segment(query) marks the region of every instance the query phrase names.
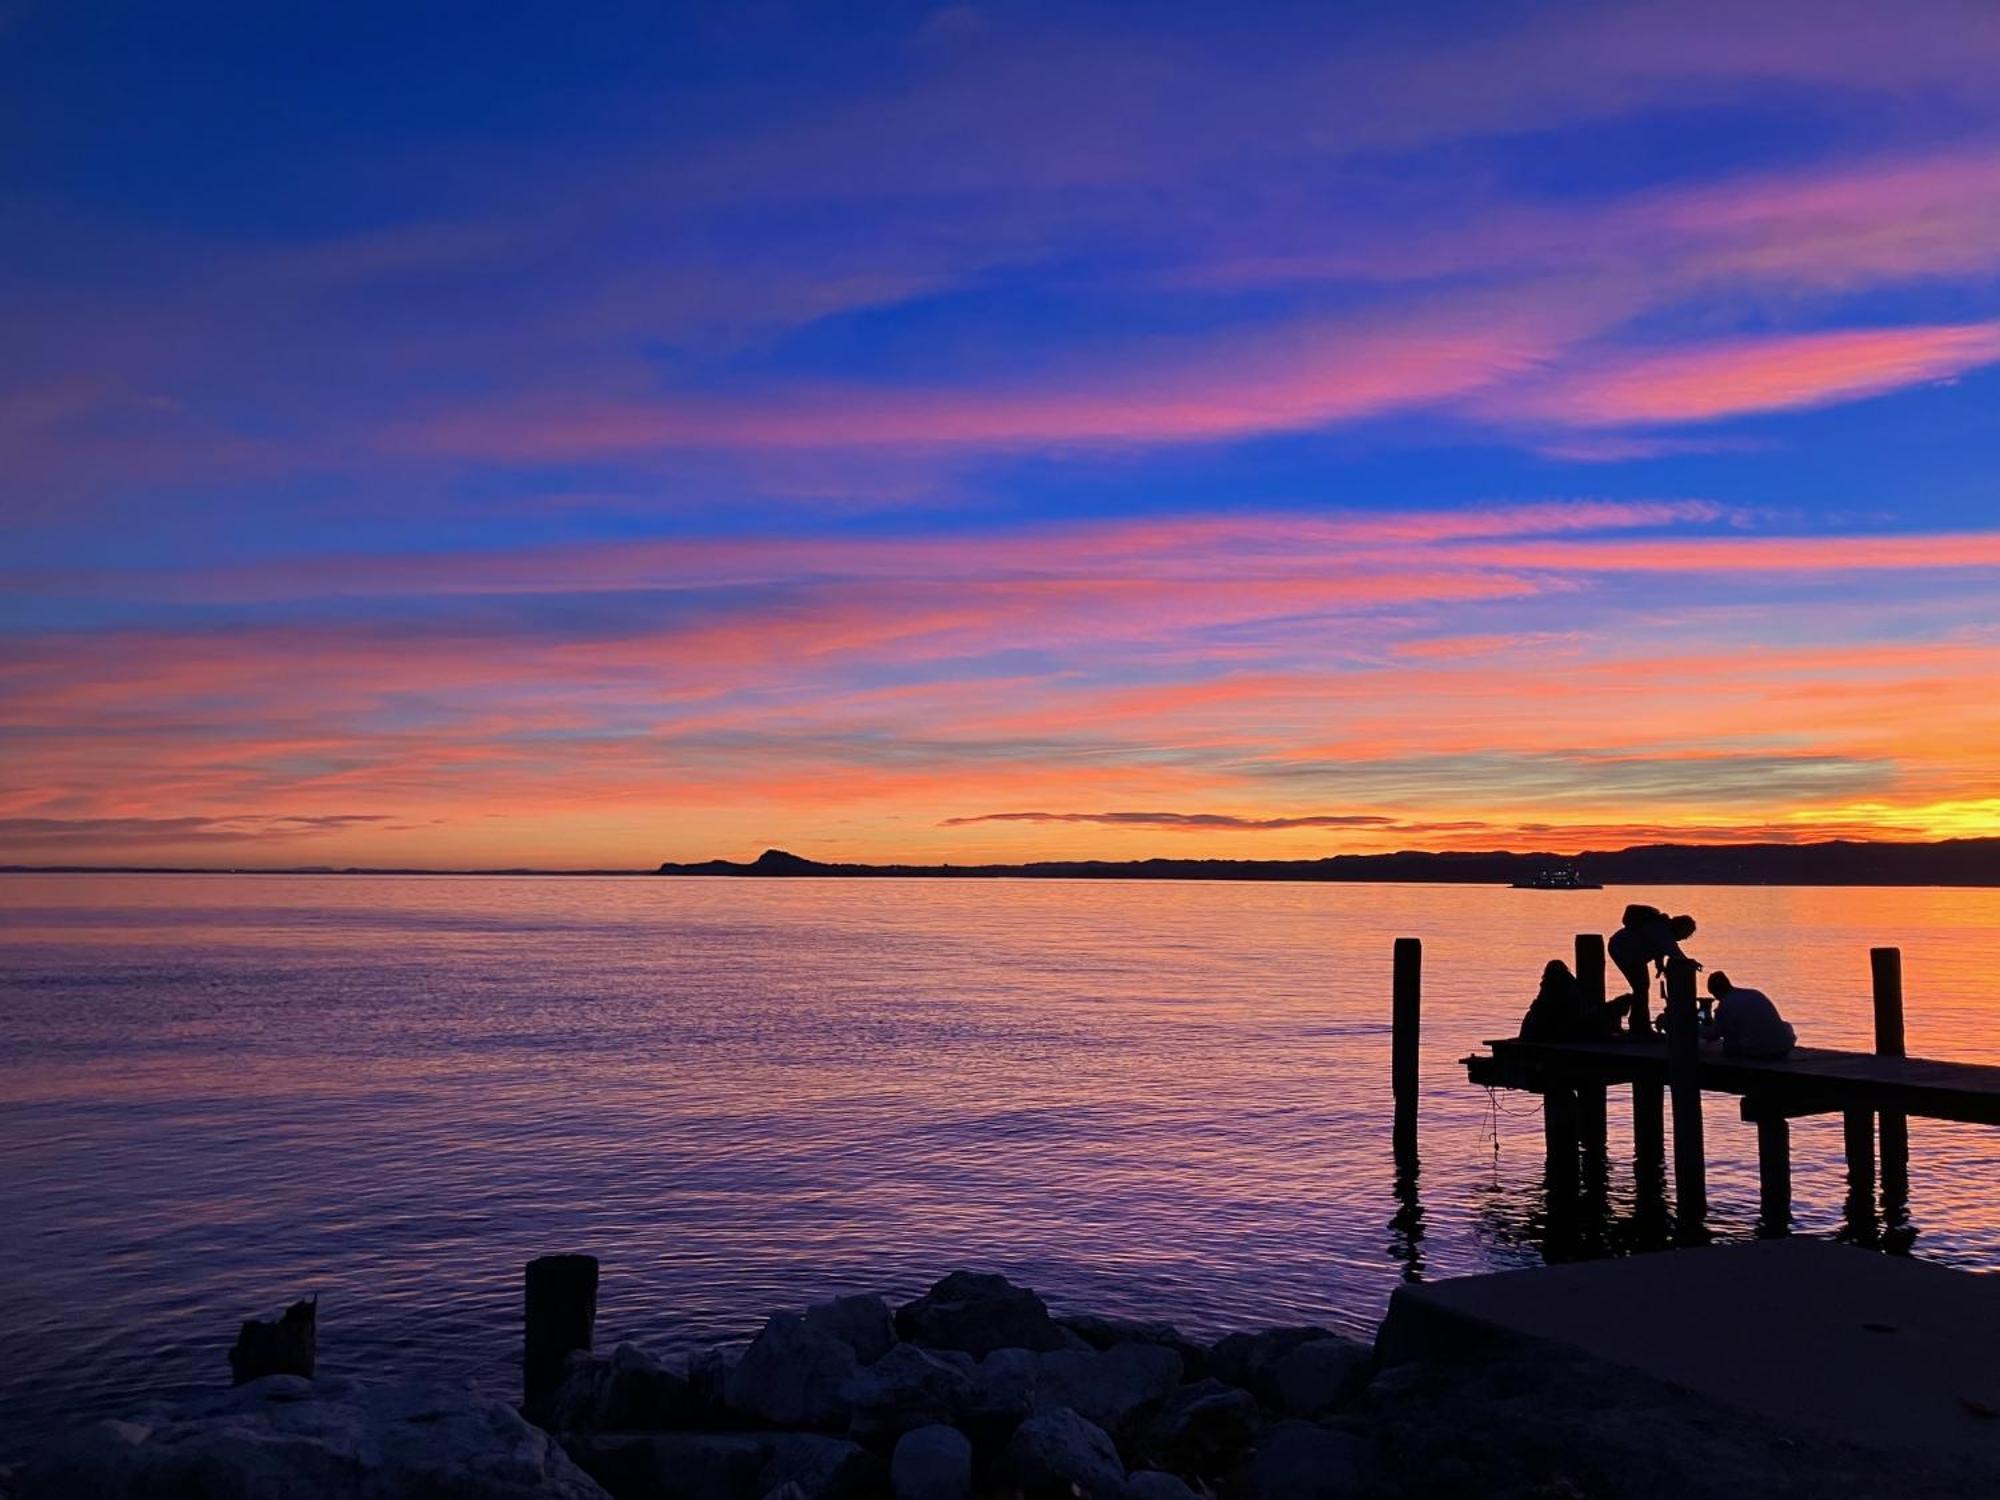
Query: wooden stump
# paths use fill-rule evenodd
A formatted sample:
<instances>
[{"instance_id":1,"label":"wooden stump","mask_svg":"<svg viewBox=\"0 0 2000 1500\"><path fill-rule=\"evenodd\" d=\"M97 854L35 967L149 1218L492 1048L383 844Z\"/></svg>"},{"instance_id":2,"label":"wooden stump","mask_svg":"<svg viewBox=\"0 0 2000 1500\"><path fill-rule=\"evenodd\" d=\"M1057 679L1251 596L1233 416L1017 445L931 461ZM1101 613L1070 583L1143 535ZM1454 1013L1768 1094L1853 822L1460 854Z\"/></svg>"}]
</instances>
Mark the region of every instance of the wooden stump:
<instances>
[{"instance_id":1,"label":"wooden stump","mask_svg":"<svg viewBox=\"0 0 2000 1500\"><path fill-rule=\"evenodd\" d=\"M292 1303L276 1321L245 1320L228 1356L234 1384L241 1384L272 1374L296 1375L310 1380L314 1374L316 1354L316 1298Z\"/></svg>"},{"instance_id":2,"label":"wooden stump","mask_svg":"<svg viewBox=\"0 0 2000 1500\"><path fill-rule=\"evenodd\" d=\"M523 1383L525 1403L532 1405L559 1383L565 1357L573 1350L589 1351L592 1347L600 1266L595 1256L570 1254L545 1256L528 1263L525 1273Z\"/></svg>"}]
</instances>

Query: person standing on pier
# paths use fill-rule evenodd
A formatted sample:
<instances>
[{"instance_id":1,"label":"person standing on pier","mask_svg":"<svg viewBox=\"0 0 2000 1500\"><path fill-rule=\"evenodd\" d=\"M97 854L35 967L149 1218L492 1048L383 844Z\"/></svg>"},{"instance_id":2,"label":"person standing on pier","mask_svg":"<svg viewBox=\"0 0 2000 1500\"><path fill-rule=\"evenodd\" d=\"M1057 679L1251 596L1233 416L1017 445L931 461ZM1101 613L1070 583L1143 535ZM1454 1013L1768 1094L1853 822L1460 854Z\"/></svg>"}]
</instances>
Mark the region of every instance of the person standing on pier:
<instances>
[{"instance_id":1,"label":"person standing on pier","mask_svg":"<svg viewBox=\"0 0 2000 1500\"><path fill-rule=\"evenodd\" d=\"M1652 1032L1649 1002L1653 969L1663 967L1669 958L1686 958L1679 945L1695 933L1697 924L1691 915L1669 916L1652 906L1635 903L1626 907L1621 928L1608 939L1607 955L1623 976L1632 996L1631 1031L1638 1036Z\"/></svg>"}]
</instances>

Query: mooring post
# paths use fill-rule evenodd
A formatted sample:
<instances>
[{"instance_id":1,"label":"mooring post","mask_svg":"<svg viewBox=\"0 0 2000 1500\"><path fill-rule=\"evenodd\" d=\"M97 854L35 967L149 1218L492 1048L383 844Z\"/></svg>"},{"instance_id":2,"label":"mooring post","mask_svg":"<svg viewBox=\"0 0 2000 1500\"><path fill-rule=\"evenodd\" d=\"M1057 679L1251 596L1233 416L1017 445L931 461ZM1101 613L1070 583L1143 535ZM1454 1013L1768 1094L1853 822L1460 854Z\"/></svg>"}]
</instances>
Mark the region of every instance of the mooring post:
<instances>
[{"instance_id":1,"label":"mooring post","mask_svg":"<svg viewBox=\"0 0 2000 1500\"><path fill-rule=\"evenodd\" d=\"M1757 1119L1760 1189L1760 1233L1766 1237L1781 1237L1789 1234L1791 1219L1791 1171L1790 1120L1781 1114L1774 1113Z\"/></svg>"},{"instance_id":2,"label":"mooring post","mask_svg":"<svg viewBox=\"0 0 2000 1500\"><path fill-rule=\"evenodd\" d=\"M589 1351L592 1347L600 1264L595 1256L576 1254L543 1255L527 1264L525 1275L525 1329L523 1367L524 1404L533 1406L559 1383L564 1358L573 1350Z\"/></svg>"},{"instance_id":3,"label":"mooring post","mask_svg":"<svg viewBox=\"0 0 2000 1500\"><path fill-rule=\"evenodd\" d=\"M1421 1030L1421 941L1415 937L1396 938L1393 951L1392 1007L1392 1088L1395 1106L1394 1147L1399 1162L1415 1155L1417 1108L1419 1092L1419 1046Z\"/></svg>"},{"instance_id":4,"label":"mooring post","mask_svg":"<svg viewBox=\"0 0 2000 1500\"><path fill-rule=\"evenodd\" d=\"M1635 1166L1643 1173L1664 1174L1665 1159L1664 1088L1655 1080L1638 1080L1631 1085Z\"/></svg>"},{"instance_id":5,"label":"mooring post","mask_svg":"<svg viewBox=\"0 0 2000 1500\"><path fill-rule=\"evenodd\" d=\"M1879 1056L1905 1057L1905 1041L1901 955L1897 947L1875 947L1870 950L1875 1026L1875 1050ZM1895 1220L1908 1208L1908 1119L1904 1112L1884 1110L1879 1115L1882 1202L1885 1216Z\"/></svg>"},{"instance_id":6,"label":"mooring post","mask_svg":"<svg viewBox=\"0 0 2000 1500\"><path fill-rule=\"evenodd\" d=\"M1550 1082L1543 1088L1543 1114L1545 1138L1545 1167L1551 1215L1567 1207L1577 1191L1579 1156L1579 1124L1577 1091L1569 1085Z\"/></svg>"},{"instance_id":7,"label":"mooring post","mask_svg":"<svg viewBox=\"0 0 2000 1500\"><path fill-rule=\"evenodd\" d=\"M1844 1110L1844 1141L1850 1197L1868 1200L1871 1207L1875 1180L1874 1121L1873 1112L1863 1109Z\"/></svg>"},{"instance_id":8,"label":"mooring post","mask_svg":"<svg viewBox=\"0 0 2000 1500\"><path fill-rule=\"evenodd\" d=\"M1700 1079L1700 1058L1693 961L1683 958L1668 959L1665 1017L1667 1031L1668 1077L1672 1101L1674 1137L1673 1157L1679 1221L1685 1232L1700 1225L1706 1217L1705 1159Z\"/></svg>"},{"instance_id":9,"label":"mooring post","mask_svg":"<svg viewBox=\"0 0 2000 1500\"><path fill-rule=\"evenodd\" d=\"M1575 1091L1578 1136L1586 1164L1592 1172L1601 1174L1604 1170L1607 1145L1607 1090L1603 1084L1583 1083ZM1601 1007L1605 1000L1606 970L1605 941L1600 933L1579 933L1574 938L1574 966L1580 998L1586 1006Z\"/></svg>"}]
</instances>

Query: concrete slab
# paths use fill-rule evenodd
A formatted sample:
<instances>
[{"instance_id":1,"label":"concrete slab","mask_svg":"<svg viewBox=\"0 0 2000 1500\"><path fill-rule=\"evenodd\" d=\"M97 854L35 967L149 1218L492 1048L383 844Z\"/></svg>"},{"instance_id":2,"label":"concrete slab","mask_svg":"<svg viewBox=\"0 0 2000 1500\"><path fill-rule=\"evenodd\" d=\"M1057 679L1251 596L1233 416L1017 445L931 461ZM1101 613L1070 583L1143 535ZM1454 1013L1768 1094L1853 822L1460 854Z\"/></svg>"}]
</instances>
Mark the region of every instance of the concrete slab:
<instances>
[{"instance_id":1,"label":"concrete slab","mask_svg":"<svg viewBox=\"0 0 2000 1500\"><path fill-rule=\"evenodd\" d=\"M1384 1364L1540 1342L1638 1372L1763 1419L1778 1430L1883 1450L1919 1450L1931 1456L2000 1465L2000 1276L1978 1275L1820 1240L1792 1238L1476 1276L1398 1289L1377 1340Z\"/></svg>"}]
</instances>

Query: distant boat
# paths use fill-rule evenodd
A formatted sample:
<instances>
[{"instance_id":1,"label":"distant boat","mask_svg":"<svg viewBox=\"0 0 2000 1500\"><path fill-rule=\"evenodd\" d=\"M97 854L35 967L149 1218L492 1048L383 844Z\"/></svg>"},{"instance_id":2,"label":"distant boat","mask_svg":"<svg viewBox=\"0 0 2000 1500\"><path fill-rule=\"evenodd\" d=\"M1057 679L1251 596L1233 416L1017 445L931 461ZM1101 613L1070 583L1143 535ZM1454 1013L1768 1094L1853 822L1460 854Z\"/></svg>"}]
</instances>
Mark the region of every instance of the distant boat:
<instances>
[{"instance_id":1,"label":"distant boat","mask_svg":"<svg viewBox=\"0 0 2000 1500\"><path fill-rule=\"evenodd\" d=\"M1603 888L1602 883L1585 880L1575 866L1557 866L1543 869L1530 878L1513 882L1511 888L1520 889L1551 890L1598 890Z\"/></svg>"}]
</instances>

